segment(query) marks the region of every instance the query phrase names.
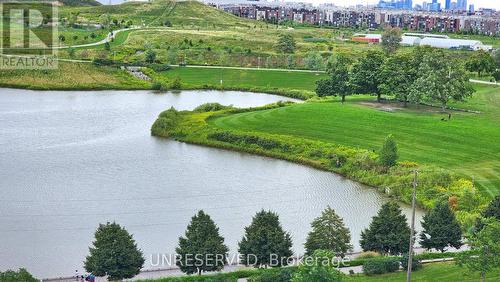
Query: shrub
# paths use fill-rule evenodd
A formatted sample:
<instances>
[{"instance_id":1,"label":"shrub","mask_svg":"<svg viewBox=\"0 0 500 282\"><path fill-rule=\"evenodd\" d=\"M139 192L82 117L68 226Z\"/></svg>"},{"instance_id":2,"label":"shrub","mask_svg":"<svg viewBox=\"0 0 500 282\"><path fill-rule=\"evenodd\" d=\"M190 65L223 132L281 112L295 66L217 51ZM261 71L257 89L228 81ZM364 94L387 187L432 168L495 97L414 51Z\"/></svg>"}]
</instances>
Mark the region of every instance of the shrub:
<instances>
[{"instance_id":1,"label":"shrub","mask_svg":"<svg viewBox=\"0 0 500 282\"><path fill-rule=\"evenodd\" d=\"M160 72L169 70L171 69L170 65L166 64L151 64L149 67L156 72Z\"/></svg>"},{"instance_id":2,"label":"shrub","mask_svg":"<svg viewBox=\"0 0 500 282\"><path fill-rule=\"evenodd\" d=\"M421 261L414 256L413 255L412 264L412 271L418 270L418 269L422 268L422 266ZM404 270L406 270L408 267L408 256L407 254L402 257L401 258L401 265Z\"/></svg>"},{"instance_id":3,"label":"shrub","mask_svg":"<svg viewBox=\"0 0 500 282\"><path fill-rule=\"evenodd\" d=\"M194 109L195 112L202 112L217 111L229 108L234 108L231 106L225 106L219 103L206 103L199 106Z\"/></svg>"},{"instance_id":4,"label":"shrub","mask_svg":"<svg viewBox=\"0 0 500 282\"><path fill-rule=\"evenodd\" d=\"M379 257L381 258L377 258L366 260L363 265L363 273L367 275L381 274L385 273L394 272L398 270L400 266L400 262L399 258L395 257Z\"/></svg>"},{"instance_id":5,"label":"shrub","mask_svg":"<svg viewBox=\"0 0 500 282\"><path fill-rule=\"evenodd\" d=\"M397 146L395 141L392 135L388 135L386 138L383 146L379 153L379 160L381 164L387 167L390 167L395 165L398 158Z\"/></svg>"},{"instance_id":6,"label":"shrub","mask_svg":"<svg viewBox=\"0 0 500 282\"><path fill-rule=\"evenodd\" d=\"M363 259L368 259L382 256L380 254L380 253L372 251L365 251L367 252L363 252L356 258Z\"/></svg>"},{"instance_id":7,"label":"shrub","mask_svg":"<svg viewBox=\"0 0 500 282\"><path fill-rule=\"evenodd\" d=\"M175 77L170 86L173 89L181 89L182 85L181 80L179 77Z\"/></svg>"},{"instance_id":8,"label":"shrub","mask_svg":"<svg viewBox=\"0 0 500 282\"><path fill-rule=\"evenodd\" d=\"M291 279L294 272L295 268L285 267L287 268L272 269L268 271L263 272L262 274L253 276L248 279L251 282L289 282Z\"/></svg>"},{"instance_id":9,"label":"shrub","mask_svg":"<svg viewBox=\"0 0 500 282\"><path fill-rule=\"evenodd\" d=\"M265 149L274 149L276 148L287 149L288 145L283 145L279 142L274 140L257 136L251 135L239 135L227 131L217 132L209 134L207 138L223 142L233 143L234 144L241 143L249 145L254 144L261 147Z\"/></svg>"}]
</instances>

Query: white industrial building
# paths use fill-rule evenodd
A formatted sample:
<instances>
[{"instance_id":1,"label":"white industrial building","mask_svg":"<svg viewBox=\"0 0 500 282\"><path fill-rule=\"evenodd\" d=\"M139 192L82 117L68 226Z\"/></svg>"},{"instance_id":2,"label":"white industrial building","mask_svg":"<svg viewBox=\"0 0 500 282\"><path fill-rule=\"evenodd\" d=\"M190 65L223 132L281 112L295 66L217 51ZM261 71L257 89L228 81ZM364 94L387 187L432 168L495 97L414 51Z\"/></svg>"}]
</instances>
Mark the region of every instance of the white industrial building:
<instances>
[{"instance_id":1,"label":"white industrial building","mask_svg":"<svg viewBox=\"0 0 500 282\"><path fill-rule=\"evenodd\" d=\"M479 50L490 51L494 48L488 45L484 45L481 41L476 40L456 39L450 38L446 35L421 34L417 33L405 33L402 37L401 44L407 46L429 46L437 48L454 49L460 49L477 51ZM380 34L355 34L354 37L356 40L354 41L376 42L380 42L382 35Z\"/></svg>"}]
</instances>

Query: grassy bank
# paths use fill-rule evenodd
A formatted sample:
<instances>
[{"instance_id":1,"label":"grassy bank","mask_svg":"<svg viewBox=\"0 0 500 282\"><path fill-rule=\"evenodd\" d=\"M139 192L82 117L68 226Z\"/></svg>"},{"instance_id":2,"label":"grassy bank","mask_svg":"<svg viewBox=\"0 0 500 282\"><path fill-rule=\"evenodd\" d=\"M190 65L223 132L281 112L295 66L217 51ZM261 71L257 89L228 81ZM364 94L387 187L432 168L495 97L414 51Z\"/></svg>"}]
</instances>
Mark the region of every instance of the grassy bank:
<instances>
[{"instance_id":1,"label":"grassy bank","mask_svg":"<svg viewBox=\"0 0 500 282\"><path fill-rule=\"evenodd\" d=\"M410 203L413 169L419 169L420 173L417 200L420 206L427 208L433 207L438 201L447 200L454 195L458 198L457 215L465 227L471 226L478 212L486 202L486 198L479 193L474 193L471 180L462 178L450 170L439 168L430 162L416 163L407 156L397 165L389 169L382 167L377 161L378 155L372 150L382 145L382 139L388 134L380 135L380 140L373 140L372 146L354 146L340 137L349 135L354 140L369 140L371 129L379 123L388 128L402 120L401 124L407 126L401 131L406 134L417 128L431 132L433 128L427 128L426 124L435 119L440 122L439 114L415 112L387 113L359 104L341 104L337 102L325 101L290 105L284 102L253 109L212 108L208 107L193 112L169 110L162 113L152 127L152 134L192 143L268 156L291 161L338 173L356 181L375 187L381 192L400 201ZM428 133L427 138L443 139L438 135ZM337 122L346 123L345 127L335 128ZM392 115L390 120L384 119L385 114ZM423 120L411 120L412 115ZM494 146L494 138L487 146ZM288 116L281 119L280 114ZM465 117L453 117L460 120Z\"/></svg>"},{"instance_id":2,"label":"grassy bank","mask_svg":"<svg viewBox=\"0 0 500 282\"><path fill-rule=\"evenodd\" d=\"M471 273L466 269L458 266L451 262L449 263L435 263L426 265L420 270L413 272L412 277L412 281L476 281L480 280L480 273ZM348 281L384 281L388 282L393 281L405 281L406 277L406 272L403 271L394 273L369 276L360 275L349 277ZM498 281L500 278L500 269L491 272L486 275L488 281Z\"/></svg>"},{"instance_id":3,"label":"grassy bank","mask_svg":"<svg viewBox=\"0 0 500 282\"><path fill-rule=\"evenodd\" d=\"M450 121L440 121L445 115L432 108L418 108L402 109L398 104L388 104L381 106L359 97L354 101L344 104L338 102L316 103L309 103L265 111L243 113L214 119L210 121L214 126L222 129L285 135L373 150L378 150L387 134L393 134L399 145L401 160L408 161L415 161L422 164L431 164L458 172L468 179L475 178L477 184L485 192L492 196L500 194L500 126L500 88L481 86L476 86L478 92L470 102L455 105L462 108L466 107L476 110L480 110L481 114L454 112Z\"/></svg>"},{"instance_id":4,"label":"grassy bank","mask_svg":"<svg viewBox=\"0 0 500 282\"><path fill-rule=\"evenodd\" d=\"M31 89L52 90L108 89L151 89L150 83L140 80L117 68L109 67L98 67L88 63L59 62L58 68L53 70L0 70L0 87L7 87Z\"/></svg>"},{"instance_id":5,"label":"grassy bank","mask_svg":"<svg viewBox=\"0 0 500 282\"><path fill-rule=\"evenodd\" d=\"M424 265L422 269L412 273L412 281L479 281L480 277L479 273L470 273L467 269L457 266L452 262L447 263L436 263ZM173 277L159 279L143 280L144 281L167 282L197 282L216 281L235 282L240 278L245 278L250 277L250 281L262 281L257 278L264 274L278 273L280 269L251 269L237 271L230 273L214 274L210 275ZM406 276L406 272L400 270L400 272L369 276L359 274L346 276L345 281L361 282L368 281L405 281ZM498 281L500 278L500 269L489 272L486 276L488 281Z\"/></svg>"}]
</instances>

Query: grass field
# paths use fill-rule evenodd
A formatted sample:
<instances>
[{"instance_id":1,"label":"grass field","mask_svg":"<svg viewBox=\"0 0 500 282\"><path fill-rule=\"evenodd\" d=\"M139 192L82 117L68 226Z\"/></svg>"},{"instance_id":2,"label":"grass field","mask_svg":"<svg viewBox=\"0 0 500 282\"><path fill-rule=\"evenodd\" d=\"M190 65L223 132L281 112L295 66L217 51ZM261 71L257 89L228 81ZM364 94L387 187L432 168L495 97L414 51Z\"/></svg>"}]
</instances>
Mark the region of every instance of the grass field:
<instances>
[{"instance_id":1,"label":"grass field","mask_svg":"<svg viewBox=\"0 0 500 282\"><path fill-rule=\"evenodd\" d=\"M4 70L0 71L0 87L10 87L34 89L58 89L62 90L85 89L139 89L150 88L149 83L135 78L123 71L119 69L108 67L97 67L91 64L85 63L77 63L59 62L58 69L52 70Z\"/></svg>"},{"instance_id":2,"label":"grass field","mask_svg":"<svg viewBox=\"0 0 500 282\"><path fill-rule=\"evenodd\" d=\"M425 265L419 270L412 273L412 281L421 282L446 281L480 281L480 273L471 273L465 268L460 267L452 263L434 263ZM349 281L363 282L366 281L383 281L387 282L396 281L406 281L406 271L394 273L369 276L360 275L358 276L352 276L345 280ZM499 281L500 277L500 268L487 274L486 279L488 281Z\"/></svg>"},{"instance_id":3,"label":"grass field","mask_svg":"<svg viewBox=\"0 0 500 282\"><path fill-rule=\"evenodd\" d=\"M273 88L295 90L300 90L315 91L315 81L324 77L327 75L323 74L300 72L266 71L252 70L242 70L217 68L219 69L207 68L176 67L171 70L161 73L162 76L172 79L176 77L180 77L183 83L194 86L212 85L216 86L221 85L221 79L223 86L236 87L252 87Z\"/></svg>"},{"instance_id":4,"label":"grass field","mask_svg":"<svg viewBox=\"0 0 500 282\"><path fill-rule=\"evenodd\" d=\"M423 164L433 164L446 169L451 169L460 173L467 179L474 177L478 185L491 196L500 194L500 126L500 88L496 87L476 86L477 92L468 104L455 105L483 111L479 114L459 112L453 112L451 121L440 121L444 117L448 117L434 108L406 109L396 108L397 105L386 105L394 110L375 109L376 103L367 103L366 97L351 98L350 102L343 104L336 102L317 102L307 103L269 110L244 113L213 119L210 122L219 128L287 135L363 148L377 151L388 134L393 134L398 142L401 160L416 161Z\"/></svg>"}]
</instances>

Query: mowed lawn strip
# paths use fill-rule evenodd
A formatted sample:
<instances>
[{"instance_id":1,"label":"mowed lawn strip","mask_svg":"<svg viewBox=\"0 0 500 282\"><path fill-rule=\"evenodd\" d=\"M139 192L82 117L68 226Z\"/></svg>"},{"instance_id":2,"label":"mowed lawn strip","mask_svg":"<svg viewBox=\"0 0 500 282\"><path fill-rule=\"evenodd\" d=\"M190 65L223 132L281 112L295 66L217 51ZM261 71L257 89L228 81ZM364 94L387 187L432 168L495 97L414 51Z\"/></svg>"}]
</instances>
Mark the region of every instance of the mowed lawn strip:
<instances>
[{"instance_id":1,"label":"mowed lawn strip","mask_svg":"<svg viewBox=\"0 0 500 282\"><path fill-rule=\"evenodd\" d=\"M217 86L221 85L221 79L223 86L232 87L259 87L285 89L304 90L315 91L315 81L326 77L326 74L321 74L305 72L290 72L263 70L246 70L215 68L200 68L176 67L160 74L170 79L180 77L183 83L194 86L212 85Z\"/></svg>"},{"instance_id":2,"label":"mowed lawn strip","mask_svg":"<svg viewBox=\"0 0 500 282\"><path fill-rule=\"evenodd\" d=\"M473 273L462 267L457 266L454 262L449 262L447 263L435 263L423 265L423 268L412 273L412 281L424 282L439 281L480 281L480 273ZM406 281L406 271L399 271L401 272L369 276L361 275L349 277L346 281L360 282L369 281L384 281L388 282L393 281ZM500 277L500 269L497 269L486 274L486 281L499 281Z\"/></svg>"},{"instance_id":3,"label":"mowed lawn strip","mask_svg":"<svg viewBox=\"0 0 500 282\"><path fill-rule=\"evenodd\" d=\"M210 120L210 122L220 128L249 131L257 131L275 134L281 134L369 149L377 151L388 134L393 134L398 142L401 160L415 161L424 164L432 164L461 173L464 177L475 178L476 182L484 191L493 196L500 194L500 128L499 124L500 108L496 106L500 100L500 88L481 86L470 104L471 108L482 110L480 114L460 112L453 112L451 121L441 121L448 116L431 109L397 109L393 111L385 111L361 104L359 98L344 104L337 102L312 102L269 110L237 114Z\"/></svg>"}]
</instances>

